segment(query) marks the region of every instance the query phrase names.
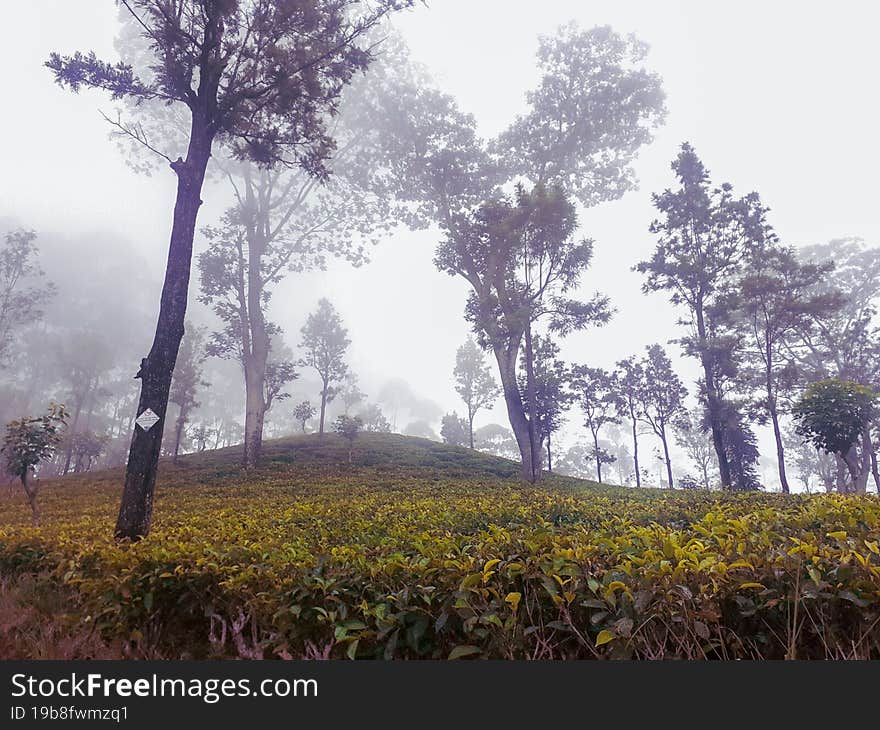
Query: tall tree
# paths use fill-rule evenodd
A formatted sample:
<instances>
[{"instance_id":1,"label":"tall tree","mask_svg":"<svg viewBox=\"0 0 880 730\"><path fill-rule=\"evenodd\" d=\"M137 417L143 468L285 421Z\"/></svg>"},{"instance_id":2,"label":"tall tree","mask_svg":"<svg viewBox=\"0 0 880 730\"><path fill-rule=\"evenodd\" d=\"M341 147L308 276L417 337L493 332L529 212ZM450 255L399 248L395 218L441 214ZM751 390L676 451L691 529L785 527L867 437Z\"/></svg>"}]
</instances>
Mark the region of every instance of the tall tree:
<instances>
[{"instance_id":1,"label":"tall tree","mask_svg":"<svg viewBox=\"0 0 880 730\"><path fill-rule=\"evenodd\" d=\"M455 390L464 402L467 409L468 437L470 448L474 449L473 424L476 414L485 407L490 406L496 400L500 393L498 386L485 363L483 351L471 337L458 349L456 355L456 363L453 373L455 381Z\"/></svg>"},{"instance_id":2,"label":"tall tree","mask_svg":"<svg viewBox=\"0 0 880 730\"><path fill-rule=\"evenodd\" d=\"M641 395L644 387L644 374L642 363L635 357L630 357L617 363L618 372L617 379L620 397L618 401L619 409L619 416L628 420L630 425L633 447L632 455L637 488L641 486L641 477L639 463L639 449L638 438L639 432Z\"/></svg>"},{"instance_id":3,"label":"tall tree","mask_svg":"<svg viewBox=\"0 0 880 730\"><path fill-rule=\"evenodd\" d=\"M521 345L527 345L526 366L533 359L528 340L534 317L554 311L566 330L607 319L607 302L602 297L581 305L564 297L589 265L590 244L572 240L576 222L569 196L586 206L617 198L636 184L630 164L641 146L647 143L666 112L659 77L643 68L647 47L632 37L622 37L606 26L585 31L572 24L561 28L555 36L539 38L538 67L541 77L536 88L527 95L528 110L488 144L477 136L474 118L460 111L452 98L427 89L401 96L402 121L395 135L399 148L394 168L403 186L399 194L417 204L418 213L440 225L444 237L435 260L439 269L466 279L472 289L466 311L482 344L495 355L508 414L520 454L523 479L539 479L542 456L534 422L529 418L535 409L533 372L527 372L527 392L524 400L516 377ZM503 185L521 182L513 202L501 194Z\"/></svg>"},{"instance_id":4,"label":"tall tree","mask_svg":"<svg viewBox=\"0 0 880 730\"><path fill-rule=\"evenodd\" d=\"M19 329L38 320L42 315L42 307L55 293L54 284L41 281L44 275L37 262L39 252L35 243L36 235L33 231L18 230L6 232L4 242L0 249L0 367L5 366L14 341L14 336Z\"/></svg>"},{"instance_id":5,"label":"tall tree","mask_svg":"<svg viewBox=\"0 0 880 730\"><path fill-rule=\"evenodd\" d=\"M605 426L619 423L620 398L614 376L605 370L584 365L574 365L571 370L571 386L586 417L586 424L590 431L593 443L592 456L596 463L597 481L602 482L602 464L611 462L606 450L600 447L600 433Z\"/></svg>"},{"instance_id":6,"label":"tall tree","mask_svg":"<svg viewBox=\"0 0 880 730\"><path fill-rule=\"evenodd\" d=\"M677 190L668 189L652 196L654 205L662 216L651 224L650 231L659 237L658 244L650 260L640 262L635 268L648 277L642 287L645 292L668 291L673 304L684 307L688 315L680 321L691 330L682 341L687 353L699 359L703 372L702 394L705 400L723 488L731 489L732 477L725 442L724 402L717 376L720 360L730 354L716 335L719 329L712 321L712 311L744 265L776 239L766 221L766 209L755 192L737 199L729 182L713 189L707 170L690 144L685 143L672 166L680 185Z\"/></svg>"},{"instance_id":7,"label":"tall tree","mask_svg":"<svg viewBox=\"0 0 880 730\"><path fill-rule=\"evenodd\" d=\"M799 334L818 327L835 314L842 304L841 293L832 290L816 291L833 268L833 262L818 264L798 263L793 249L773 248L766 251L758 262L753 263L737 283L732 295L732 309L740 324L739 330L745 335L743 348L751 381L761 394L756 406L770 419L775 439L778 472L783 493L791 492L785 466L785 453L780 418L784 399L790 395L801 375L791 351L801 348Z\"/></svg>"},{"instance_id":8,"label":"tall tree","mask_svg":"<svg viewBox=\"0 0 880 730\"><path fill-rule=\"evenodd\" d=\"M717 459L711 437L707 435L707 429L704 425L703 413L693 412L680 420L676 435L677 442L684 450L688 457L698 468L702 481L703 488L710 489L713 481L717 476Z\"/></svg>"},{"instance_id":9,"label":"tall tree","mask_svg":"<svg viewBox=\"0 0 880 730\"><path fill-rule=\"evenodd\" d=\"M482 345L493 350L497 362L509 418L521 454L524 480L539 481L543 452L538 430L537 399L534 366L533 328L541 319L548 318L548 331L560 336L587 326L606 322L611 314L607 298L598 294L585 303L565 296L576 287L592 260L592 241L574 239L577 221L574 205L560 188L549 190L539 185L529 193L520 185L513 200L504 198L482 205L468 221L459 225L460 237L449 237L437 250L436 264L448 272L464 276L473 286L465 311ZM520 388L516 365L522 347L525 388Z\"/></svg>"},{"instance_id":10,"label":"tall tree","mask_svg":"<svg viewBox=\"0 0 880 730\"><path fill-rule=\"evenodd\" d=\"M183 434L191 412L200 406L197 396L199 390L210 385L203 378L203 365L205 357L204 346L207 328L201 327L195 328L190 326L182 341L175 368L169 395L169 400L178 406L178 416L175 423L173 461L177 461Z\"/></svg>"},{"instance_id":11,"label":"tall tree","mask_svg":"<svg viewBox=\"0 0 880 730\"><path fill-rule=\"evenodd\" d=\"M338 391L338 385L346 375L348 367L344 361L345 354L351 342L339 316L329 301L323 298L319 300L317 310L308 316L307 323L301 328L302 338L301 346L306 353L300 362L304 366L311 367L316 370L321 380L321 402L319 412L319 434L323 434L327 404L334 399Z\"/></svg>"},{"instance_id":12,"label":"tall tree","mask_svg":"<svg viewBox=\"0 0 880 730\"><path fill-rule=\"evenodd\" d=\"M671 427L679 421L686 413L684 402L687 392L680 379L673 369L671 361L659 343L647 347L647 356L642 360L643 386L639 393L640 406L639 411L639 419L646 423L661 441L669 489L674 487L671 460L668 445Z\"/></svg>"},{"instance_id":13,"label":"tall tree","mask_svg":"<svg viewBox=\"0 0 880 730\"><path fill-rule=\"evenodd\" d=\"M549 337L535 335L533 341L533 363L535 408L534 415L539 443L546 449L548 471L552 471L552 454L551 439L553 434L561 428L564 414L574 401L574 395L569 388L570 376L566 364L558 358L559 348ZM524 364L520 382L521 391L526 394L528 385L526 374L528 369ZM521 359L525 360L525 351Z\"/></svg>"},{"instance_id":14,"label":"tall tree","mask_svg":"<svg viewBox=\"0 0 880 730\"><path fill-rule=\"evenodd\" d=\"M328 176L325 161L334 147L327 121L336 111L342 88L370 63L370 50L360 46L361 37L391 12L409 4L411 0L376 0L352 14L350 0L122 0L122 5L138 23L154 57L150 76L137 76L128 64L101 62L94 53L63 56L54 52L47 63L57 82L75 92L84 87L108 91L114 99L159 100L186 108L190 122L186 155L173 160L146 138L137 123L117 122L120 129L165 157L178 178L164 286L153 345L137 373L142 385L137 411L140 416L150 411L159 419L151 427L135 426L127 466L125 487L115 532L118 538L138 539L149 531L158 459L173 370L183 334L194 236L204 179L215 139L229 140L238 157L270 168L278 164L301 167L320 179Z\"/></svg>"}]
</instances>

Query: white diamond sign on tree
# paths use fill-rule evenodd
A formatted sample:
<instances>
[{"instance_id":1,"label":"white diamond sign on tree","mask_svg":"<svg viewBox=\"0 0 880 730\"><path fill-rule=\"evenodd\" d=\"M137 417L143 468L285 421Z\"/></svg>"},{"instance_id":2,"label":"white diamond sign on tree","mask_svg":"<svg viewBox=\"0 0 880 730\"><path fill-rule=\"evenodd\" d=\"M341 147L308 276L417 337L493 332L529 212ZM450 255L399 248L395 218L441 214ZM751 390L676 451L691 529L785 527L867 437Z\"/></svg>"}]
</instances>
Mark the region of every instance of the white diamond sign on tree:
<instances>
[{"instance_id":1,"label":"white diamond sign on tree","mask_svg":"<svg viewBox=\"0 0 880 730\"><path fill-rule=\"evenodd\" d=\"M149 431L151 427L155 425L160 420L155 412L148 408L142 412L135 422L138 425L145 431Z\"/></svg>"}]
</instances>

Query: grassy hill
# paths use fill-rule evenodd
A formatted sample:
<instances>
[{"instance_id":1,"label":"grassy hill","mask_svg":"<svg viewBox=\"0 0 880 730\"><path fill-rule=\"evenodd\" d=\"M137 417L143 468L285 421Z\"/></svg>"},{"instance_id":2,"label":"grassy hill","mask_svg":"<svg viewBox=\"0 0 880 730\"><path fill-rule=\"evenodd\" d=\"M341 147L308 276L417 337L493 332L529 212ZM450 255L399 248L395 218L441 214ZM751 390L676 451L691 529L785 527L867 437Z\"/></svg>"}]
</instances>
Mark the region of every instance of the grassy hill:
<instances>
[{"instance_id":1,"label":"grassy hill","mask_svg":"<svg viewBox=\"0 0 880 730\"><path fill-rule=\"evenodd\" d=\"M256 473L242 473L237 448L182 457L178 465L162 462L151 535L137 544L115 545L110 536L120 493L121 470L88 474L45 483L43 490L44 526L32 529L23 496L4 496L0 504L0 657L110 657L557 658L652 657L716 658L880 656L880 502L875 498L670 492L606 487L554 475L538 488L517 482L517 464L475 452L397 435L362 434L348 463L348 444L337 436L305 436L266 442L264 466Z\"/></svg>"}]
</instances>

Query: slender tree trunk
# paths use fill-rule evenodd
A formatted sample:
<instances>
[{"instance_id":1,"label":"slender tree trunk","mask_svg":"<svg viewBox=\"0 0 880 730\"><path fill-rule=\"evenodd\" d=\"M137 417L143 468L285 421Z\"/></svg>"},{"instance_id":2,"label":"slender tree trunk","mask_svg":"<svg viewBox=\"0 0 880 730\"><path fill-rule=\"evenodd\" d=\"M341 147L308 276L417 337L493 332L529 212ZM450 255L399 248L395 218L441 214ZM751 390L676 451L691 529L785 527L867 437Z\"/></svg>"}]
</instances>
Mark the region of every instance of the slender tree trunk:
<instances>
[{"instance_id":1,"label":"slender tree trunk","mask_svg":"<svg viewBox=\"0 0 880 730\"><path fill-rule=\"evenodd\" d=\"M470 447L473 451L474 447L473 422L474 418L474 415L469 405L468 410L469 434L469 439Z\"/></svg>"},{"instance_id":2,"label":"slender tree trunk","mask_svg":"<svg viewBox=\"0 0 880 730\"><path fill-rule=\"evenodd\" d=\"M252 183L248 180L248 206L253 215L248 227L247 327L250 334L250 356L245 359L246 398L245 439L243 464L246 469L252 469L258 465L261 455L264 421L268 405L265 401L265 381L270 342L263 311L263 269L262 260L267 244L267 211L263 209L262 192L254 199Z\"/></svg>"},{"instance_id":3,"label":"slender tree trunk","mask_svg":"<svg viewBox=\"0 0 880 730\"><path fill-rule=\"evenodd\" d=\"M709 477L707 464L704 462L701 466L703 476L704 488L709 491L710 488Z\"/></svg>"},{"instance_id":4,"label":"slender tree trunk","mask_svg":"<svg viewBox=\"0 0 880 730\"><path fill-rule=\"evenodd\" d=\"M65 460L61 475L65 475L69 472L73 454L73 439L77 432L78 424L85 395L80 394L76 401L72 418L66 433L66 439Z\"/></svg>"},{"instance_id":5,"label":"slender tree trunk","mask_svg":"<svg viewBox=\"0 0 880 730\"><path fill-rule=\"evenodd\" d=\"M640 477L638 453L637 422L635 418L631 416L632 428L632 433L634 449L633 452L633 458L636 483L637 488L641 486L641 481Z\"/></svg>"},{"instance_id":6,"label":"slender tree trunk","mask_svg":"<svg viewBox=\"0 0 880 730\"><path fill-rule=\"evenodd\" d=\"M880 494L880 470L878 470L878 464L876 452L872 447L871 454L871 469L876 489L877 487L878 494Z\"/></svg>"},{"instance_id":7,"label":"slender tree trunk","mask_svg":"<svg viewBox=\"0 0 880 730\"><path fill-rule=\"evenodd\" d=\"M328 387L328 383L326 379L322 379L323 387L321 393L321 401L319 421L319 437L324 435L325 418Z\"/></svg>"},{"instance_id":8,"label":"slender tree trunk","mask_svg":"<svg viewBox=\"0 0 880 730\"><path fill-rule=\"evenodd\" d=\"M127 465L124 489L115 531L116 538L137 540L149 533L158 463L172 377L184 329L194 236L198 212L202 202L200 196L213 140L207 129L207 114L202 110L194 110L186 161L178 160L173 166L178 178L177 191L165 277L155 335L149 354L142 361L137 377L141 379L141 390L137 410L138 417L150 408L160 420L147 430L136 424L133 432Z\"/></svg>"},{"instance_id":9,"label":"slender tree trunk","mask_svg":"<svg viewBox=\"0 0 880 730\"><path fill-rule=\"evenodd\" d=\"M186 411L182 406L176 422L175 433L175 439L173 459L173 463L177 464L182 435L186 419Z\"/></svg>"},{"instance_id":10,"label":"slender tree trunk","mask_svg":"<svg viewBox=\"0 0 880 730\"><path fill-rule=\"evenodd\" d=\"M548 472L552 473L552 466L551 443L551 434L548 433L547 438L547 456Z\"/></svg>"},{"instance_id":11,"label":"slender tree trunk","mask_svg":"<svg viewBox=\"0 0 880 730\"><path fill-rule=\"evenodd\" d=\"M856 493L864 495L867 491L867 484L871 471L871 456L873 452L871 443L869 427L866 426L862 432L862 449L861 453L859 474L854 486Z\"/></svg>"},{"instance_id":12,"label":"slender tree trunk","mask_svg":"<svg viewBox=\"0 0 880 730\"><path fill-rule=\"evenodd\" d=\"M673 490L674 486L670 457L665 429L665 425L661 425L660 436L663 448L668 481L668 488Z\"/></svg>"},{"instance_id":13,"label":"slender tree trunk","mask_svg":"<svg viewBox=\"0 0 880 730\"><path fill-rule=\"evenodd\" d=\"M541 474L541 446L537 431L537 415L536 392L534 373L534 359L532 342L531 323L527 321L525 331L526 389L528 412L528 431L531 454L531 464L532 470L530 482L535 483L540 482Z\"/></svg>"},{"instance_id":14,"label":"slender tree trunk","mask_svg":"<svg viewBox=\"0 0 880 730\"><path fill-rule=\"evenodd\" d=\"M599 451L598 432L591 429L592 434L594 443L594 448L596 461L597 475L597 479L598 483L602 484L601 460L600 449Z\"/></svg>"},{"instance_id":15,"label":"slender tree trunk","mask_svg":"<svg viewBox=\"0 0 880 730\"><path fill-rule=\"evenodd\" d=\"M722 423L722 404L717 388L708 351L708 343L703 312L702 303L699 303L696 310L700 358L704 373L707 406L715 451L718 461L722 489L730 490L732 486L729 463L726 452L724 434L724 427Z\"/></svg>"},{"instance_id":16,"label":"slender tree trunk","mask_svg":"<svg viewBox=\"0 0 880 730\"><path fill-rule=\"evenodd\" d=\"M529 437L529 426L518 385L516 381L516 357L518 347L508 348L498 346L493 349L499 369L499 373L509 421L515 437L521 458L521 480L531 482L533 477L531 441Z\"/></svg>"},{"instance_id":17,"label":"slender tree trunk","mask_svg":"<svg viewBox=\"0 0 880 730\"><path fill-rule=\"evenodd\" d=\"M27 471L24 471L20 476L21 481L28 501L32 511L32 526L39 526L41 522L41 513L38 501L38 486L29 484Z\"/></svg>"},{"instance_id":18,"label":"slender tree trunk","mask_svg":"<svg viewBox=\"0 0 880 730\"><path fill-rule=\"evenodd\" d=\"M769 408L776 445L776 449L778 468L781 486L783 493L790 494L790 489L787 477L784 456L784 448L777 410L774 402L769 400Z\"/></svg>"}]
</instances>

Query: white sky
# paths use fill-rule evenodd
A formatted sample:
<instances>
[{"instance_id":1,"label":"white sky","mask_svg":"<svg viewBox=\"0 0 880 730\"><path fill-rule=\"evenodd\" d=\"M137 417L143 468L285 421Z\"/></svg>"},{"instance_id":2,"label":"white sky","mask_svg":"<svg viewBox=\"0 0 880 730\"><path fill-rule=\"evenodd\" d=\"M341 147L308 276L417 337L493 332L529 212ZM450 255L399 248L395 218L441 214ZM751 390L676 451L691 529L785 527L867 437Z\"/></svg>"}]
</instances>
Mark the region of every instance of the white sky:
<instances>
[{"instance_id":1,"label":"white sky","mask_svg":"<svg viewBox=\"0 0 880 730\"><path fill-rule=\"evenodd\" d=\"M729 180L741 194L756 189L771 208L770 219L783 241L797 246L855 234L880 245L878 195L880 95L877 79L877 34L880 6L862 0L741 2L679 1L435 0L398 20L415 58L427 65L439 86L455 95L463 109L474 113L484 135L501 131L523 105L523 94L537 78L533 62L538 33L549 34L560 24L575 18L583 26L609 24L622 33L633 32L652 47L647 64L663 76L669 115L653 144L643 150L636 166L641 189L581 215L582 233L596 240L596 263L584 282L584 296L598 289L610 295L618 313L608 327L571 336L562 347L566 359L606 366L651 344L676 337L675 315L662 296L640 294L641 277L629 269L652 251L650 193L673 184L669 165L682 141L692 142L717 181ZM144 178L128 170L97 110L113 108L110 101L91 91L76 96L55 86L43 64L50 51L93 50L112 59L117 7L111 0L30 0L7 5L0 29L0 67L5 68L0 126L0 218L10 216L41 232L110 232L134 245L155 270L157 305L175 183L171 171ZM286 329L288 344L297 345L299 328L318 297L328 295L342 313L353 338L352 366L373 394L385 379L398 376L448 410L459 407L450 381L455 350L469 330L461 314L467 290L464 283L436 271L431 262L436 233L402 233L378 247L369 266L356 270L341 266L323 274L292 277L274 297L272 317ZM213 222L224 205L222 189L207 189L199 224ZM697 372L692 362L680 362L680 372L691 387ZM481 421L506 422L501 404ZM764 436L765 457L773 454Z\"/></svg>"}]
</instances>

